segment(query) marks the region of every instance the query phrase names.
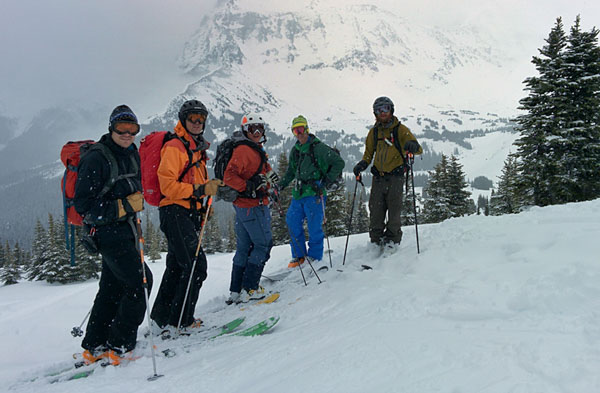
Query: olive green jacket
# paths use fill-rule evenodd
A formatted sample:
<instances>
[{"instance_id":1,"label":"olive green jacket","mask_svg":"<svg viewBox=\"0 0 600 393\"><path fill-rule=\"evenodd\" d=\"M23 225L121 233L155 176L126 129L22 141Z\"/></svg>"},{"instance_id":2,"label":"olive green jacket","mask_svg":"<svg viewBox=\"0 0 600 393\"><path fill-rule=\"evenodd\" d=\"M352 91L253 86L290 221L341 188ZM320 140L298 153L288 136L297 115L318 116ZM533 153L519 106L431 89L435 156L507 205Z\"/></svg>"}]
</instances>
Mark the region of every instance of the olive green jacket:
<instances>
[{"instance_id":1,"label":"olive green jacket","mask_svg":"<svg viewBox=\"0 0 600 393\"><path fill-rule=\"evenodd\" d=\"M408 140L416 140L415 136L412 134L408 128L400 123L396 116L394 116L390 126L385 128L377 123L371 128L367 136L365 146L365 151L362 159L369 164L373 161L374 167L380 174L389 173L400 167L404 164L404 157L407 153L402 149ZM392 139L392 131L397 124L398 126L398 137L400 141L399 145L402 151L398 151ZM379 128L378 136L378 140L375 141L375 133L377 128ZM422 154L422 147L414 154Z\"/></svg>"}]
</instances>

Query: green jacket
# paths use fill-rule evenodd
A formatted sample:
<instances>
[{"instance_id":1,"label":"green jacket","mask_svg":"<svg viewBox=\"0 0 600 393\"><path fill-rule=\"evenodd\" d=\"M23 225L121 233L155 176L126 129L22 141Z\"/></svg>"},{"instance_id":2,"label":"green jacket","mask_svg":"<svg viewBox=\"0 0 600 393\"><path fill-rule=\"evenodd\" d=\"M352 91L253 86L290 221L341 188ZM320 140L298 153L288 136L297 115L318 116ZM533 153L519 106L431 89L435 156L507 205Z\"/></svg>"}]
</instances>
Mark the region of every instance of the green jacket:
<instances>
[{"instance_id":1,"label":"green jacket","mask_svg":"<svg viewBox=\"0 0 600 393\"><path fill-rule=\"evenodd\" d=\"M404 157L406 153L404 150L398 151L392 142L391 136L393 128L398 124L398 137L400 141L399 145L402 149L408 140L417 140L407 127L401 124L395 115L390 126L385 128L377 123L371 128L367 136L365 151L362 159L369 164L373 161L373 166L381 173L389 173L404 164ZM379 127L378 140L375 141L375 129ZM416 154L422 154L423 151L421 147Z\"/></svg>"},{"instance_id":2,"label":"green jacket","mask_svg":"<svg viewBox=\"0 0 600 393\"><path fill-rule=\"evenodd\" d=\"M321 192L326 196L325 181L333 182L340 176L345 165L343 160L340 155L313 135L310 135L307 143L303 144L297 142L290 151L288 168L279 185L281 189L285 188L295 179L295 184L292 193L293 199L299 199L308 196L316 196ZM311 145L313 145L314 157L319 168L315 167L313 160L310 156Z\"/></svg>"}]
</instances>

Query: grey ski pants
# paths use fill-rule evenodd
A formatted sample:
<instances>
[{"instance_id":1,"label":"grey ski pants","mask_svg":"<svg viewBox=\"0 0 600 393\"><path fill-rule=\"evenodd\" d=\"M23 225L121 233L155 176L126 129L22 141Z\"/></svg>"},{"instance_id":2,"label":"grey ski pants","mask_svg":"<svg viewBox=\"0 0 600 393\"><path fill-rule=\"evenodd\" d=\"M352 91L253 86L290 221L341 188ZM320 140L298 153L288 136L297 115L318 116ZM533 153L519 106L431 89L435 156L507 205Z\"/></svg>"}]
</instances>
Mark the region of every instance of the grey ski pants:
<instances>
[{"instance_id":1,"label":"grey ski pants","mask_svg":"<svg viewBox=\"0 0 600 393\"><path fill-rule=\"evenodd\" d=\"M388 175L380 177L373 177L372 187L369 202L370 220L369 231L371 242L375 243L388 242L400 243L402 237L401 224L402 196L404 181L404 176L399 175ZM389 218L386 224L386 214Z\"/></svg>"}]
</instances>

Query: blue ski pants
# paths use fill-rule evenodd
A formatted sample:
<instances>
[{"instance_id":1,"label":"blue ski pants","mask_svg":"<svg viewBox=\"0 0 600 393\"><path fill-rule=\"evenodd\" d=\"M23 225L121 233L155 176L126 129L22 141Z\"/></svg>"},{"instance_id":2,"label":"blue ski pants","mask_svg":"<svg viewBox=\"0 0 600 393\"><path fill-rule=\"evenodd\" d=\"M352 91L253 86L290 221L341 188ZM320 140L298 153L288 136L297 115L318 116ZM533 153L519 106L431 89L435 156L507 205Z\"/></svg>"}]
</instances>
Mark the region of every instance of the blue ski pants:
<instances>
[{"instance_id":1,"label":"blue ski pants","mask_svg":"<svg viewBox=\"0 0 600 393\"><path fill-rule=\"evenodd\" d=\"M271 218L269 206L260 205L252 208L242 208L234 206L236 214L235 228L237 243L237 248L233 260L233 264L230 291L235 292L240 292L242 288L248 290L257 289L264 266L270 257L270 252L273 245L271 226Z\"/></svg>"},{"instance_id":2,"label":"blue ski pants","mask_svg":"<svg viewBox=\"0 0 600 393\"><path fill-rule=\"evenodd\" d=\"M324 234L322 226L323 222L326 197L316 196L309 196L298 199L292 199L291 203L286 216L286 221L291 239L290 243L293 258L304 257L308 256L317 260L321 260L323 256L324 248L323 244ZM308 251L307 251L303 226L304 220L306 220L308 229L309 240L308 241Z\"/></svg>"}]
</instances>

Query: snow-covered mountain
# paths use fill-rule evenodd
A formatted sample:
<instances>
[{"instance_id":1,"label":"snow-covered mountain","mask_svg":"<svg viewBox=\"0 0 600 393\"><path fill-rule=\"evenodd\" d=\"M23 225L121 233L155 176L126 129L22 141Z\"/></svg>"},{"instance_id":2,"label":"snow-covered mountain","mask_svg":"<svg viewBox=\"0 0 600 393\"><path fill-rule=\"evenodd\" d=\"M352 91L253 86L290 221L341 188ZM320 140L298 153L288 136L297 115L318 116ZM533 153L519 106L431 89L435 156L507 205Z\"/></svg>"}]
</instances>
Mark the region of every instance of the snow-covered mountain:
<instances>
[{"instance_id":1,"label":"snow-covered mountain","mask_svg":"<svg viewBox=\"0 0 600 393\"><path fill-rule=\"evenodd\" d=\"M197 31L185 45L180 62L183 71L197 76L198 80L188 86L167 110L169 118L184 97L201 99L216 118L236 122L243 111L261 112L277 133L287 132L292 117L299 113L305 114L315 129L334 129L362 135L372 121L371 104L378 95L388 95L395 101L398 115L418 133L423 126L418 122L428 118L438 123L438 130L460 131L506 126L506 116L514 114L516 103L513 99L521 81L516 79L517 88L506 81L513 80L510 55L495 38L478 27L465 25L452 28L418 25L403 17L400 8L384 9L377 6L339 1L315 1L300 5L289 1L264 3L253 0L231 0L223 3L217 11L204 17Z\"/></svg>"},{"instance_id":2,"label":"snow-covered mountain","mask_svg":"<svg viewBox=\"0 0 600 393\"><path fill-rule=\"evenodd\" d=\"M313 0L308 2L241 0L227 0L199 19L197 31L186 42L179 61L183 72L196 79L171 100L166 109L145 121L143 132L171 129L176 122L178 109L184 100L194 98L202 100L210 110L207 137L214 144L209 154L214 154L217 142L236 129L244 112L259 111L269 124L269 141L265 147L273 158L290 147L290 120L301 112L307 117L312 131L342 151L348 173L361 156L367 130L373 124L372 103L377 96L386 95L394 99L397 117L415 133L427 151L425 159L416 161L417 174L432 169L442 153L458 155L470 180L482 175L496 182L515 136L509 119L514 116L521 93L522 73L516 71L515 50L482 24L461 24L453 27L419 24L404 16L400 3L372 0L373 4L360 3L356 0ZM15 138L0 137L0 200L10 208L0 214L0 238L11 241L31 236L24 229L33 227L36 217L45 220L45 205L55 206L54 213L62 212L57 188L46 173L60 174L59 149L66 141L76 139L97 139L106 127L111 108L73 108L46 109L35 116L24 132ZM37 208L24 204L21 195L28 195Z\"/></svg>"},{"instance_id":3,"label":"snow-covered mountain","mask_svg":"<svg viewBox=\"0 0 600 393\"><path fill-rule=\"evenodd\" d=\"M521 214L496 217L472 216L419 227L421 254L416 253L414 228L406 228L401 248L393 257L377 258L368 251L366 234L350 236L346 266L341 266L346 238L331 238L333 269L321 275L322 285L313 277L305 287L297 270L277 288L282 296L274 304L249 307L245 312L234 306L222 309L228 293L232 254L208 255L209 277L202 287L196 313L210 327L244 315L246 326L275 314L282 318L269 334L259 337L227 337L203 343L171 359L157 358L157 369L164 377L150 383L146 379L154 370L149 356L126 366L102 368L84 380L50 384L44 378L31 382L33 377L70 363L71 354L80 350L80 340L70 336L71 327L79 325L89 309L98 287L96 281L67 285L26 282L0 288L0 338L5 356L0 357L0 384L6 392L25 393L135 392L140 390L156 392L245 392L249 393L294 392L389 392L584 393L600 391L600 353L597 346L600 339L598 240L600 233L600 200L532 209ZM289 246L274 247L265 274L285 268L290 256ZM155 278L152 302L164 269L164 261L149 264ZM185 344L186 338L157 345L177 347ZM360 264L371 263L373 270L359 271Z\"/></svg>"}]
</instances>

